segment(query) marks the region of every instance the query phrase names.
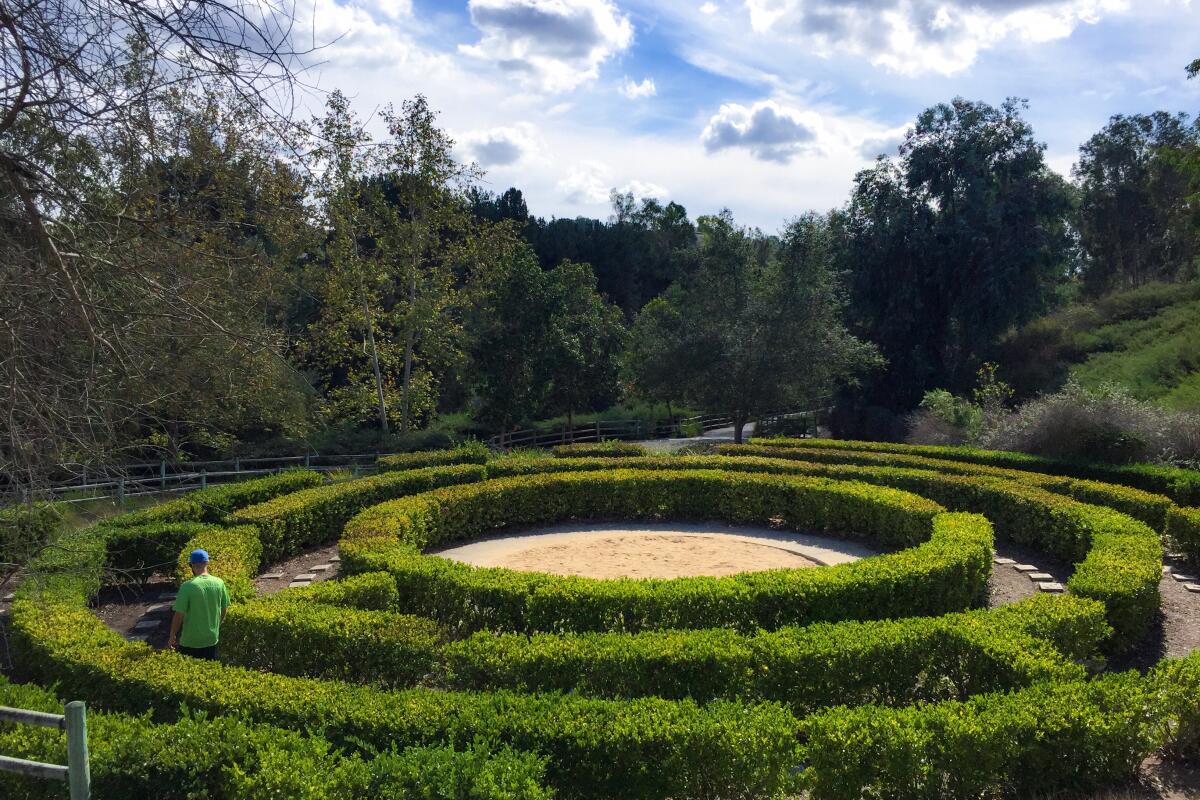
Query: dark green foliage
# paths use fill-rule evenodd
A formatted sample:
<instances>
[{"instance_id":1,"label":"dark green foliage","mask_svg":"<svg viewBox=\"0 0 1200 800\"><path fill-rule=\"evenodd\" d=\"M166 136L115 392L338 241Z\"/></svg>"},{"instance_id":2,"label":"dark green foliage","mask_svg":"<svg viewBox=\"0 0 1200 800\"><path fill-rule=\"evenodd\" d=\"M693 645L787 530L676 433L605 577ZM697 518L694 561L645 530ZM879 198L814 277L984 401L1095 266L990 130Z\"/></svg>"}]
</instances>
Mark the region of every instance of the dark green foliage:
<instances>
[{"instance_id":1,"label":"dark green foliage","mask_svg":"<svg viewBox=\"0 0 1200 800\"><path fill-rule=\"evenodd\" d=\"M1085 791L1118 786L1132 780L1141 761L1156 746L1150 697L1146 684L1134 673L1106 676L1089 683L1075 681L1043 683L1017 693L980 696L960 703L955 701L897 709L868 706L822 712L804 720L806 784L815 800L854 800L875 796L955 800L1003 795L1027 797L1060 791Z\"/></svg>"},{"instance_id":2,"label":"dark green foliage","mask_svg":"<svg viewBox=\"0 0 1200 800\"><path fill-rule=\"evenodd\" d=\"M842 240L841 265L849 274L851 331L878 345L887 362L886 370L866 380L861 388L842 397L839 426L854 435L901 436L892 415L913 410L927 390L940 387L961 394L970 388L977 367L989 354L1000 335L1042 313L1064 275L1069 241L1065 219L1070 195L1066 183L1045 165L1042 146L1021 114L1025 104L1012 99L997 107L958 98L922 111L902 146L898 162L883 159L857 176L850 205L834 219Z\"/></svg>"},{"instance_id":3,"label":"dark green foliage","mask_svg":"<svg viewBox=\"0 0 1200 800\"><path fill-rule=\"evenodd\" d=\"M7 572L6 563L15 568L28 562L40 549L53 540L61 521L60 511L52 505L43 502L0 509L0 576Z\"/></svg>"},{"instance_id":4,"label":"dark green foliage","mask_svg":"<svg viewBox=\"0 0 1200 800\"><path fill-rule=\"evenodd\" d=\"M103 521L106 527L145 527L155 524L186 521L220 523L229 512L326 483L325 478L319 472L295 469L262 478L216 486L188 493L183 497Z\"/></svg>"},{"instance_id":5,"label":"dark green foliage","mask_svg":"<svg viewBox=\"0 0 1200 800\"><path fill-rule=\"evenodd\" d=\"M122 714L98 713L93 709L88 716L92 795L97 800L122 800L136 796L161 800L190 800L201 797L217 800L256 800L266 797L284 797L302 800L353 800L364 797L399 800L421 797L460 800L548 800L552 793L543 784L545 761L529 753L477 746L459 752L447 747L412 748L367 759L338 752L324 740L269 726L246 724L231 716L214 718L185 717L172 724L160 724ZM53 763L66 763L66 738L58 731L0 723L0 754ZM26 685L12 685L0 677L0 705L62 714L63 702L43 689ZM63 784L0 773L0 790L8 800L37 800L64 797Z\"/></svg>"},{"instance_id":6,"label":"dark green foliage","mask_svg":"<svg viewBox=\"0 0 1200 800\"><path fill-rule=\"evenodd\" d=\"M213 526L207 522L148 522L138 525L126 525L110 527L104 524L97 526L97 530L103 532L106 539L106 566L109 573L107 580L117 583L128 581L139 582L147 580L155 574L174 574L180 552L193 537Z\"/></svg>"},{"instance_id":7,"label":"dark green foliage","mask_svg":"<svg viewBox=\"0 0 1200 800\"><path fill-rule=\"evenodd\" d=\"M397 454L379 457L377 463L381 472L408 470L459 464L486 464L492 453L485 444L477 441L471 441L449 450L438 450Z\"/></svg>"},{"instance_id":8,"label":"dark green foliage","mask_svg":"<svg viewBox=\"0 0 1200 800\"><path fill-rule=\"evenodd\" d=\"M649 455L647 448L638 444L623 442L616 440L612 440L605 442L562 445L552 448L553 456L560 458L599 457L633 457Z\"/></svg>"},{"instance_id":9,"label":"dark green foliage","mask_svg":"<svg viewBox=\"0 0 1200 800\"><path fill-rule=\"evenodd\" d=\"M392 612L329 606L316 602L286 602L258 601L231 609L222 628L221 659L225 662L285 675L316 677L331 680L379 683L386 686L407 686L416 684L434 671L443 636L437 625L431 620Z\"/></svg>"},{"instance_id":10,"label":"dark green foliage","mask_svg":"<svg viewBox=\"0 0 1200 800\"><path fill-rule=\"evenodd\" d=\"M485 473L482 466L475 464L461 464L398 472L394 472L301 491L246 508L230 516L231 523L255 525L259 530L265 557L270 560L299 551L305 547L335 540L346 521L362 509L389 499L424 491L440 486L479 480Z\"/></svg>"}]
</instances>

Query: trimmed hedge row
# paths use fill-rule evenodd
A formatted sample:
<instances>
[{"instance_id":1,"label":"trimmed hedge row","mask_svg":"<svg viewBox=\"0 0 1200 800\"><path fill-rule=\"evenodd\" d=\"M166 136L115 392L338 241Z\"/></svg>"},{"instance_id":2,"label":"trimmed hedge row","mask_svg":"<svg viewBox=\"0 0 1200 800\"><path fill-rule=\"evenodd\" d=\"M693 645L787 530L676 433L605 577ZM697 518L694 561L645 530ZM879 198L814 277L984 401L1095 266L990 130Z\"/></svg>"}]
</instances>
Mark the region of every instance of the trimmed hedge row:
<instances>
[{"instance_id":1,"label":"trimmed hedge row","mask_svg":"<svg viewBox=\"0 0 1200 800\"><path fill-rule=\"evenodd\" d=\"M494 750L481 746L458 752L449 747L415 748L366 758L338 753L326 741L271 726L246 724L232 717L209 719L187 716L172 724L156 724L139 717L90 711L88 715L91 787L95 800L147 797L156 800L257 800L268 797L286 797L290 800L355 800L366 797L394 800L428 797L443 800L548 800L553 795L543 784L545 759L505 748ZM51 763L66 763L66 738L60 731L0 723L0 754ZM0 705L62 714L63 702L46 690L28 685L13 685L0 676ZM0 773L0 794L8 800L58 800L65 793L60 783Z\"/></svg>"},{"instance_id":2,"label":"trimmed hedge row","mask_svg":"<svg viewBox=\"0 0 1200 800\"><path fill-rule=\"evenodd\" d=\"M830 706L874 703L893 705L962 698L983 692L1009 690L1045 680L1083 680L1086 671L1066 659L1053 645L1024 631L1021 618L1036 614L1048 603L1036 597L1027 607L1002 616L977 611L940 617L828 624L747 634L721 629L637 633L502 635L482 633L444 647L446 682L452 688L482 690L559 691L614 698L652 695L672 699L691 698L703 703L718 698L781 701L799 715ZM1109 633L1100 603L1077 599L1053 598L1075 615L1072 627L1087 632L1070 643L1073 651L1093 654Z\"/></svg>"},{"instance_id":3,"label":"trimmed hedge row","mask_svg":"<svg viewBox=\"0 0 1200 800\"><path fill-rule=\"evenodd\" d=\"M1200 509L1192 508L1176 508L1169 511L1167 525L1167 534L1189 560L1196 566L1200 566Z\"/></svg>"},{"instance_id":4,"label":"trimmed hedge row","mask_svg":"<svg viewBox=\"0 0 1200 800\"><path fill-rule=\"evenodd\" d=\"M819 713L802 720L806 769L801 778L815 800L859 800L864 797L960 798L1049 796L1061 791L1078 792L1123 785L1133 780L1139 763L1158 746L1156 715L1149 684L1134 673L1102 677L1092 682L1047 682L1010 694L981 695L962 702L953 701L895 709L870 706Z\"/></svg>"},{"instance_id":5,"label":"trimmed hedge row","mask_svg":"<svg viewBox=\"0 0 1200 800\"><path fill-rule=\"evenodd\" d=\"M257 529L251 526L239 526L229 528L209 527L199 532L187 542L178 555L175 573L176 583L181 584L193 576L189 563L189 554L196 549L203 549L210 553L210 574L224 579L232 603L242 603L257 596L253 580L258 571L263 552Z\"/></svg>"},{"instance_id":6,"label":"trimmed hedge row","mask_svg":"<svg viewBox=\"0 0 1200 800\"><path fill-rule=\"evenodd\" d=\"M193 537L213 526L209 523L193 522L166 522L110 527L102 523L94 529L103 533L106 540L106 569L112 574L108 579L117 582L142 582L157 574L173 574L180 552Z\"/></svg>"},{"instance_id":7,"label":"trimmed hedge row","mask_svg":"<svg viewBox=\"0 0 1200 800\"><path fill-rule=\"evenodd\" d=\"M362 512L349 523L340 545L343 571L354 572L388 571L396 579L402 610L435 619L452 630L565 631L637 630L726 626L744 630L827 621L938 614L969 608L982 597L991 569L991 529L982 517L941 513L937 504L906 492L854 483L792 477L703 471L653 472L621 470L519 477L452 487L385 503ZM893 546L922 544L906 550L833 567L663 580L602 580L476 567L420 553L423 547L475 536L504 526L576 518L659 518L721 519L732 523L780 522L788 528L852 530Z\"/></svg>"},{"instance_id":8,"label":"trimmed hedge row","mask_svg":"<svg viewBox=\"0 0 1200 800\"><path fill-rule=\"evenodd\" d=\"M445 466L461 464L486 464L492 453L483 442L471 441L449 450L423 451L380 456L376 462L381 472L419 469L437 466Z\"/></svg>"},{"instance_id":9,"label":"trimmed hedge row","mask_svg":"<svg viewBox=\"0 0 1200 800\"><path fill-rule=\"evenodd\" d=\"M124 642L81 605L23 594L14 604L14 644L20 665L43 683L58 683L64 692L86 696L96 705L116 710L152 710L159 719L175 719L181 706L213 714L235 714L250 720L294 728L316 728L337 746L390 748L439 743L465 744L482 738L547 757L547 782L566 798L773 797L790 788L798 759L797 720L781 706L718 701L703 708L692 702L649 698L621 701L501 692L485 694L416 689L390 693L337 682L283 676L203 661Z\"/></svg>"},{"instance_id":10,"label":"trimmed hedge row","mask_svg":"<svg viewBox=\"0 0 1200 800\"><path fill-rule=\"evenodd\" d=\"M483 466L476 464L462 464L393 472L300 491L244 508L228 517L232 524L254 525L259 529L265 557L271 561L310 546L335 540L350 517L363 509L390 499L443 486L483 480L486 474Z\"/></svg>"},{"instance_id":11,"label":"trimmed hedge row","mask_svg":"<svg viewBox=\"0 0 1200 800\"><path fill-rule=\"evenodd\" d=\"M604 442L594 443L581 443L556 446L552 448L553 455L560 458L579 457L635 457L649 455L649 450L642 445L614 440Z\"/></svg>"},{"instance_id":12,"label":"trimmed hedge row","mask_svg":"<svg viewBox=\"0 0 1200 800\"><path fill-rule=\"evenodd\" d=\"M325 484L326 478L318 472L301 469L290 469L266 477L216 486L191 492L180 498L108 519L103 522L105 527L142 527L174 522L199 522L220 523L230 512L277 497Z\"/></svg>"},{"instance_id":13,"label":"trimmed hedge row","mask_svg":"<svg viewBox=\"0 0 1200 800\"><path fill-rule=\"evenodd\" d=\"M319 582L308 586L283 590L263 600L273 603L291 602L296 603L318 603L323 605L383 611L396 609L399 602L399 596L394 579L384 571L341 577L337 580Z\"/></svg>"},{"instance_id":14,"label":"trimmed hedge row","mask_svg":"<svg viewBox=\"0 0 1200 800\"><path fill-rule=\"evenodd\" d=\"M1165 530L1168 511L1177 507L1170 498L1132 487L1081 479L902 453L796 447L773 447L768 444L720 445L716 451L720 456L744 456L794 460L812 463L852 464L863 466L929 470L945 474L1000 478L1047 490L1085 502L1107 506L1140 520L1160 532Z\"/></svg>"},{"instance_id":15,"label":"trimmed hedge row","mask_svg":"<svg viewBox=\"0 0 1200 800\"><path fill-rule=\"evenodd\" d=\"M251 603L231 608L222 627L220 658L225 662L284 675L301 676L401 687L418 684L435 672L444 636L438 625L429 619L385 611L330 606L312 602L268 602Z\"/></svg>"},{"instance_id":16,"label":"trimmed hedge row","mask_svg":"<svg viewBox=\"0 0 1200 800\"><path fill-rule=\"evenodd\" d=\"M1064 560L1081 561L1067 584L1072 592L1103 601L1109 609L1109 621L1117 633L1113 646L1117 650L1132 646L1148 632L1160 601L1158 588L1161 577L1161 543L1157 534L1145 524L1109 508L1079 502L1035 486L999 478L944 474L928 470L836 464L821 464L746 456L731 456L646 458L622 460L588 459L498 460L488 467L490 473L538 474L539 470L600 470L624 467L651 470L717 469L755 473L806 475L864 482L906 490L930 498L954 510L982 513L993 523L999 536L1048 552Z\"/></svg>"},{"instance_id":17,"label":"trimmed hedge row","mask_svg":"<svg viewBox=\"0 0 1200 800\"><path fill-rule=\"evenodd\" d=\"M1109 465L1053 459L1019 452L983 450L967 447L927 446L845 440L774 438L768 440L772 446L803 448L834 449L908 454L1080 478L1124 485L1167 496L1180 505L1200 506L1200 471L1154 464Z\"/></svg>"}]
</instances>

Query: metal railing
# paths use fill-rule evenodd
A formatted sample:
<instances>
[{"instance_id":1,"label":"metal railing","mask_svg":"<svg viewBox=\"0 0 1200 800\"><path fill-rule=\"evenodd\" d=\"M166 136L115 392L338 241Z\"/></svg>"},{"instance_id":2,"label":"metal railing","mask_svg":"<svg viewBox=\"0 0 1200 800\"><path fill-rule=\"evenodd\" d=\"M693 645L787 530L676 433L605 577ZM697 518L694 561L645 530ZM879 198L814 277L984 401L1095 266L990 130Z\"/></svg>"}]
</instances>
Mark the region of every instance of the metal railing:
<instances>
[{"instance_id":1,"label":"metal railing","mask_svg":"<svg viewBox=\"0 0 1200 800\"><path fill-rule=\"evenodd\" d=\"M57 765L0 755L0 772L9 772L42 779L63 781L69 785L69 796L71 800L90 800L90 768L88 751L85 703L78 701L66 703L64 715L4 707L0 707L0 721L64 730L67 736L67 766Z\"/></svg>"}]
</instances>

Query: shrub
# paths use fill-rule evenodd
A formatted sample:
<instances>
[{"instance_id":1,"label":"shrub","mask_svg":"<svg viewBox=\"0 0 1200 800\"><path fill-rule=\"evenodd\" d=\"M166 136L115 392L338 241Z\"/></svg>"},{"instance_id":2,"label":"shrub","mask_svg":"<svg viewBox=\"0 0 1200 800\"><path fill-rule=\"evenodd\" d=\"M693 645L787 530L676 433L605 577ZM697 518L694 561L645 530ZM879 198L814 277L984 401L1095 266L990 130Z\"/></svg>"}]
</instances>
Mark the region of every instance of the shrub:
<instances>
[{"instance_id":1,"label":"shrub","mask_svg":"<svg viewBox=\"0 0 1200 800\"><path fill-rule=\"evenodd\" d=\"M806 768L803 779L814 800L858 800L863 797L959 798L1005 796L1027 797L1107 788L1132 781L1139 764L1155 747L1147 687L1136 674L1106 676L1090 683L1073 681L1042 683L1016 693L979 696L971 699L897 709L870 706L821 712L802 721Z\"/></svg>"},{"instance_id":2,"label":"shrub","mask_svg":"<svg viewBox=\"0 0 1200 800\"><path fill-rule=\"evenodd\" d=\"M1200 509L1192 508L1173 508L1168 512L1167 534L1174 543L1195 566L1200 566Z\"/></svg>"},{"instance_id":3,"label":"shrub","mask_svg":"<svg viewBox=\"0 0 1200 800\"><path fill-rule=\"evenodd\" d=\"M1083 679L1083 669L1070 663L1050 644L1024 630L1029 613L1017 609L1000 617L982 611L931 618L825 624L745 634L723 629L637 633L502 635L483 633L445 647L446 679L452 687L479 690L503 688L525 691L570 691L600 697L657 696L672 699L691 698L701 702L725 698L781 701L802 715L823 707L875 703L894 705L967 697L972 694L1018 688L1040 680ZM1101 605L1091 601L1055 597L1063 609L1050 636L1068 641L1074 652L1092 656L1108 632ZM1030 604L1040 613L1045 603Z\"/></svg>"},{"instance_id":4,"label":"shrub","mask_svg":"<svg viewBox=\"0 0 1200 800\"><path fill-rule=\"evenodd\" d=\"M969 448L902 445L882 442L868 442L844 440L792 439L770 439L771 447L815 448L898 453L903 453L1059 475L1120 484L1168 496L1181 506L1200 506L1200 471L1153 464L1108 465L1042 457L1025 453Z\"/></svg>"},{"instance_id":5,"label":"shrub","mask_svg":"<svg viewBox=\"0 0 1200 800\"><path fill-rule=\"evenodd\" d=\"M486 472L481 465L463 464L389 473L301 491L245 508L229 517L232 523L254 525L259 529L266 559L273 560L312 545L331 541L337 538L347 520L363 509L386 500L443 486L482 480Z\"/></svg>"},{"instance_id":6,"label":"shrub","mask_svg":"<svg viewBox=\"0 0 1200 800\"><path fill-rule=\"evenodd\" d=\"M34 503L0 509L0 564L24 565L27 561L35 556L40 549L54 539L61 521L61 516L57 508L47 503Z\"/></svg>"},{"instance_id":7,"label":"shrub","mask_svg":"<svg viewBox=\"0 0 1200 800\"><path fill-rule=\"evenodd\" d=\"M1118 387L1112 386L1091 390L1076 383L1069 383L1062 391L1030 401L1002 419L998 427L987 432L980 441L985 447L1022 452L1059 459L1121 464L1151 461L1200 461L1200 415L1183 412L1168 412L1155 403L1137 400Z\"/></svg>"},{"instance_id":8,"label":"shrub","mask_svg":"<svg viewBox=\"0 0 1200 800\"><path fill-rule=\"evenodd\" d=\"M217 486L191 492L180 498L105 520L104 527L139 527L145 529L149 526L175 522L199 522L220 523L230 512L277 497L324 484L327 480L318 472L300 469L292 469L261 478Z\"/></svg>"},{"instance_id":9,"label":"shrub","mask_svg":"<svg viewBox=\"0 0 1200 800\"><path fill-rule=\"evenodd\" d=\"M396 608L399 599L394 579L384 571L355 575L332 581L324 581L308 586L282 590L269 598L272 603L299 603L310 602L330 606L338 606L368 610L384 611Z\"/></svg>"},{"instance_id":10,"label":"shrub","mask_svg":"<svg viewBox=\"0 0 1200 800\"><path fill-rule=\"evenodd\" d=\"M1200 653L1194 653L1186 658L1163 660L1151 673L1154 706L1163 713L1159 734L1169 754L1177 758L1194 759L1200 756Z\"/></svg>"},{"instance_id":11,"label":"shrub","mask_svg":"<svg viewBox=\"0 0 1200 800\"><path fill-rule=\"evenodd\" d=\"M981 407L964 398L958 398L942 388L925 393L919 409L910 416L908 421L909 429L908 441L915 443L946 445L958 445L977 440L983 428L984 413Z\"/></svg>"},{"instance_id":12,"label":"shrub","mask_svg":"<svg viewBox=\"0 0 1200 800\"><path fill-rule=\"evenodd\" d=\"M649 455L649 451L642 445L614 440L595 443L584 443L561 445L552 448L553 455L560 458L577 457L633 457Z\"/></svg>"},{"instance_id":13,"label":"shrub","mask_svg":"<svg viewBox=\"0 0 1200 800\"><path fill-rule=\"evenodd\" d=\"M403 453L378 457L377 462L380 470L384 472L388 471L409 470L459 464L486 464L492 454L485 443L473 440L464 443L450 450Z\"/></svg>"},{"instance_id":14,"label":"shrub","mask_svg":"<svg viewBox=\"0 0 1200 800\"><path fill-rule=\"evenodd\" d=\"M212 714L236 714L250 720L292 728L319 728L336 746L383 748L488 740L547 756L547 781L565 796L583 798L772 797L791 785L791 769L797 762L796 719L780 706L719 701L702 708L691 702L648 698L620 701L502 692L483 694L420 689L389 692L335 682L282 676L198 660L123 642L85 609L23 598L14 604L19 662L44 682L58 682L64 692L85 694L95 702L114 709L151 710L162 719L174 718L181 705Z\"/></svg>"},{"instance_id":15,"label":"shrub","mask_svg":"<svg viewBox=\"0 0 1200 800\"><path fill-rule=\"evenodd\" d=\"M96 527L97 531L103 533L106 544L106 568L109 574L106 579L120 583L125 581L142 582L157 574L173 574L178 563L179 553L194 536L212 527L209 523L194 522L164 522L112 527L102 524Z\"/></svg>"},{"instance_id":16,"label":"shrub","mask_svg":"<svg viewBox=\"0 0 1200 800\"><path fill-rule=\"evenodd\" d=\"M156 800L189 800L200 797L246 800L268 797L345 800L367 797L400 800L416 797L435 797L447 800L547 800L551 793L543 786L545 760L529 753L473 745L461 753L447 747L411 748L402 752L386 752L370 759L338 753L324 740L269 726L247 724L232 717L208 719L186 716L172 724L154 724L143 718L88 710L89 752L93 796L99 798L147 797ZM66 737L59 731L0 723L0 754L53 763L66 763ZM13 685L0 676L0 704L61 714L63 703L46 690L26 685ZM0 791L7 800L59 799L64 793L60 783L0 773Z\"/></svg>"},{"instance_id":17,"label":"shrub","mask_svg":"<svg viewBox=\"0 0 1200 800\"><path fill-rule=\"evenodd\" d=\"M209 573L224 580L232 602L239 603L252 599L256 594L252 578L257 574L263 551L256 529L249 525L230 528L209 527L200 531L187 542L178 556L175 574L177 583L182 583L193 576L189 563L189 555L192 550L204 548L210 555Z\"/></svg>"},{"instance_id":18,"label":"shrub","mask_svg":"<svg viewBox=\"0 0 1200 800\"><path fill-rule=\"evenodd\" d=\"M222 626L221 659L226 662L285 675L302 676L399 686L415 685L433 672L444 636L432 620L392 612L329 606L313 603L259 601L232 608Z\"/></svg>"},{"instance_id":19,"label":"shrub","mask_svg":"<svg viewBox=\"0 0 1200 800\"><path fill-rule=\"evenodd\" d=\"M976 516L940 514L938 505L904 492L852 483L757 474L620 470L608 472L524 476L448 488L379 505L363 512L348 523L341 547L344 568L351 572L385 570L395 576L403 610L433 618L455 630L577 631L697 628L725 625L745 630L813 622L943 613L968 607L981 597L991 568L991 531L985 520ZM786 527L856 531L889 545L922 545L900 552L819 570L780 570L718 578L685 578L666 580L599 580L480 568L420 554L419 547L473 536L508 525L576 518L658 518L720 519L735 523L779 521Z\"/></svg>"}]
</instances>

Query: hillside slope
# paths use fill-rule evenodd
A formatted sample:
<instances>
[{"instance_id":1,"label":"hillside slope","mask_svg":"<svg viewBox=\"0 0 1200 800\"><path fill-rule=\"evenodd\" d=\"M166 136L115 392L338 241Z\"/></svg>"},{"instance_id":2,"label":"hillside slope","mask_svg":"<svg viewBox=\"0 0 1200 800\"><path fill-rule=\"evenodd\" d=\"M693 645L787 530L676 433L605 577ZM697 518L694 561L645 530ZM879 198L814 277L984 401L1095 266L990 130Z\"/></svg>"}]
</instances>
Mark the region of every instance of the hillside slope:
<instances>
[{"instance_id":1,"label":"hillside slope","mask_svg":"<svg viewBox=\"0 0 1200 800\"><path fill-rule=\"evenodd\" d=\"M1161 403L1164 407L1183 410L1200 410L1200 280L1182 284L1151 284L1132 290L1115 293L1093 302L1074 304L1029 324L1002 343L1001 372L1022 398L1057 389L1071 376L1090 388L1109 382L1123 386L1136 397Z\"/></svg>"}]
</instances>

